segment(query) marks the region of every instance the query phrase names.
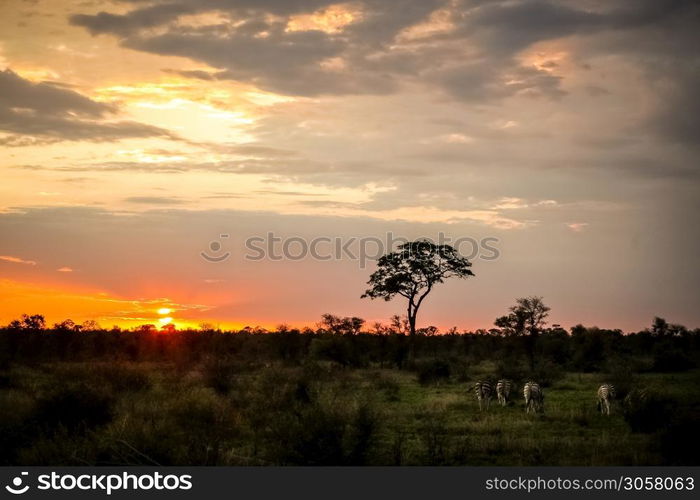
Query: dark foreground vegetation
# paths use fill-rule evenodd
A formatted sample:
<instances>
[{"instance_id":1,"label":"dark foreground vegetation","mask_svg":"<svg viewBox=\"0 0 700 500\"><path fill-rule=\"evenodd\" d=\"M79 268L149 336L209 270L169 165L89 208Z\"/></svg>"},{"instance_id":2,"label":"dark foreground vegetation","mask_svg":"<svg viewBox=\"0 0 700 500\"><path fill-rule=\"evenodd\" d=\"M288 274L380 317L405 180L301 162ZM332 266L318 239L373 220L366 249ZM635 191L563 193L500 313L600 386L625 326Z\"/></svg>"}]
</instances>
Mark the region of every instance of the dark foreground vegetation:
<instances>
[{"instance_id":1,"label":"dark foreground vegetation","mask_svg":"<svg viewBox=\"0 0 700 500\"><path fill-rule=\"evenodd\" d=\"M651 329L634 334L577 326L568 332L560 328L543 328L535 338L502 328L465 334L453 330L440 335L432 328L417 331L413 354L401 320L366 331L361 320L328 316L317 330L300 331L283 327L273 333L249 328L238 332L139 329L135 331L103 330L92 324L82 328L64 324L45 330L43 319L27 317L0 330L0 465L270 465L606 465L699 464L700 378L700 333L657 321ZM490 410L480 412L471 389L476 379L511 378L518 387L513 402L503 409L492 402ZM538 380L545 392L545 413L525 415L520 388L527 379ZM618 390L611 417L601 416L596 410L596 389L601 382L613 383Z\"/></svg>"}]
</instances>

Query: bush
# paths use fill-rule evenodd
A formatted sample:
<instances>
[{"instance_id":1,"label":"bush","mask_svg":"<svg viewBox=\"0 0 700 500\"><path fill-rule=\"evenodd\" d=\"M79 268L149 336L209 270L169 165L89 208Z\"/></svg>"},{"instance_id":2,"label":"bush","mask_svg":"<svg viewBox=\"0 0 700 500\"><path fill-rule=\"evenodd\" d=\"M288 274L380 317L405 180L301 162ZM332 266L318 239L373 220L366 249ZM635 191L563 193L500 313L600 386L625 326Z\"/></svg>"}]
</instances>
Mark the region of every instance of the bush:
<instances>
[{"instance_id":1,"label":"bush","mask_svg":"<svg viewBox=\"0 0 700 500\"><path fill-rule=\"evenodd\" d=\"M672 420L660 434L660 449L664 465L672 465L695 466L700 465L700 455L697 454L700 447L700 433L697 432L698 414L690 412L684 412L675 416Z\"/></svg>"},{"instance_id":2,"label":"bush","mask_svg":"<svg viewBox=\"0 0 700 500\"><path fill-rule=\"evenodd\" d=\"M451 357L449 360L451 375L455 377L458 382L469 382L473 377L470 368L469 364L465 358Z\"/></svg>"},{"instance_id":3,"label":"bush","mask_svg":"<svg viewBox=\"0 0 700 500\"><path fill-rule=\"evenodd\" d=\"M378 427L378 416L366 402L367 398L350 390L351 376L346 370L336 368L330 377L326 368L312 361L301 368L294 369L278 367L266 370L246 386L247 392L241 396L243 415L249 427L257 454L267 462L282 465L363 465L368 459L369 451Z\"/></svg>"},{"instance_id":4,"label":"bush","mask_svg":"<svg viewBox=\"0 0 700 500\"><path fill-rule=\"evenodd\" d=\"M49 436L62 429L72 434L81 433L96 427L109 423L112 419L114 412L115 401L112 396L88 386L82 385L67 386L42 397L38 400L30 418L34 426Z\"/></svg>"},{"instance_id":5,"label":"bush","mask_svg":"<svg viewBox=\"0 0 700 500\"><path fill-rule=\"evenodd\" d=\"M418 382L423 385L439 383L449 379L451 375L451 369L449 363L443 360L437 359L417 364Z\"/></svg>"},{"instance_id":6,"label":"bush","mask_svg":"<svg viewBox=\"0 0 700 500\"><path fill-rule=\"evenodd\" d=\"M313 339L310 346L310 354L313 359L323 359L335 362L342 366L359 367L367 366L368 362L366 355L356 345L353 337L344 336L325 336L327 337Z\"/></svg>"},{"instance_id":7,"label":"bush","mask_svg":"<svg viewBox=\"0 0 700 500\"><path fill-rule=\"evenodd\" d=\"M530 379L536 382L543 387L548 387L552 385L563 378L564 374L563 369L559 366L550 361L544 361L536 364L535 369L530 372Z\"/></svg>"},{"instance_id":8,"label":"bush","mask_svg":"<svg viewBox=\"0 0 700 500\"><path fill-rule=\"evenodd\" d=\"M499 379L503 378L515 381L521 381L527 378L528 371L524 362L514 357L510 357L506 359L499 360L496 368L496 372Z\"/></svg>"},{"instance_id":9,"label":"bush","mask_svg":"<svg viewBox=\"0 0 700 500\"><path fill-rule=\"evenodd\" d=\"M693 368L695 364L691 358L683 352L677 349L669 349L657 348L655 350L652 371L663 372L677 372L686 371Z\"/></svg>"},{"instance_id":10,"label":"bush","mask_svg":"<svg viewBox=\"0 0 700 500\"><path fill-rule=\"evenodd\" d=\"M632 389L623 402L623 415L633 432L642 432L647 433L654 432L661 429L667 425L677 406L677 402L666 396L650 391L639 389Z\"/></svg>"},{"instance_id":11,"label":"bush","mask_svg":"<svg viewBox=\"0 0 700 500\"><path fill-rule=\"evenodd\" d=\"M94 371L95 380L108 386L114 393L129 392L136 392L147 389L151 386L151 381L147 374L143 369L131 367L125 364L117 363L113 364L97 366Z\"/></svg>"},{"instance_id":12,"label":"bush","mask_svg":"<svg viewBox=\"0 0 700 500\"><path fill-rule=\"evenodd\" d=\"M621 359L610 360L607 367L605 378L601 383L608 383L614 385L616 399L620 400L624 400L631 391L635 385L637 378L630 363Z\"/></svg>"},{"instance_id":13,"label":"bush","mask_svg":"<svg viewBox=\"0 0 700 500\"><path fill-rule=\"evenodd\" d=\"M376 389L384 393L385 399L391 402L395 402L400 400L400 388L399 384L392 379L386 376L378 376L374 381L374 385Z\"/></svg>"},{"instance_id":14,"label":"bush","mask_svg":"<svg viewBox=\"0 0 700 500\"><path fill-rule=\"evenodd\" d=\"M28 395L17 392L13 393L9 391L0 391L0 465L18 465L16 454L19 450L33 440L36 436L36 432L28 421L27 416L31 414L32 407L32 403L31 399Z\"/></svg>"},{"instance_id":15,"label":"bush","mask_svg":"<svg viewBox=\"0 0 700 500\"><path fill-rule=\"evenodd\" d=\"M446 463L447 459L447 451L449 447L449 436L446 421L446 417L444 411L433 411L421 415L423 421L417 430L423 449L423 456L421 463L425 465L442 465Z\"/></svg>"},{"instance_id":16,"label":"bush","mask_svg":"<svg viewBox=\"0 0 700 500\"><path fill-rule=\"evenodd\" d=\"M73 383L94 387L99 390L108 389L113 393L136 392L150 387L151 381L144 369L118 362L111 363L98 363L94 364L82 363L70 363L55 369L55 376L64 380L69 380Z\"/></svg>"},{"instance_id":17,"label":"bush","mask_svg":"<svg viewBox=\"0 0 700 500\"><path fill-rule=\"evenodd\" d=\"M210 357L204 362L201 369L204 385L211 388L216 392L223 395L227 394L235 387L235 376L241 370L237 362L229 358Z\"/></svg>"},{"instance_id":18,"label":"bush","mask_svg":"<svg viewBox=\"0 0 700 500\"><path fill-rule=\"evenodd\" d=\"M283 411L273 412L263 417L265 428L266 459L276 464L313 466L362 465L366 463L369 449L377 427L376 415L364 404L355 409L342 408L316 399L307 403L297 403Z\"/></svg>"}]
</instances>

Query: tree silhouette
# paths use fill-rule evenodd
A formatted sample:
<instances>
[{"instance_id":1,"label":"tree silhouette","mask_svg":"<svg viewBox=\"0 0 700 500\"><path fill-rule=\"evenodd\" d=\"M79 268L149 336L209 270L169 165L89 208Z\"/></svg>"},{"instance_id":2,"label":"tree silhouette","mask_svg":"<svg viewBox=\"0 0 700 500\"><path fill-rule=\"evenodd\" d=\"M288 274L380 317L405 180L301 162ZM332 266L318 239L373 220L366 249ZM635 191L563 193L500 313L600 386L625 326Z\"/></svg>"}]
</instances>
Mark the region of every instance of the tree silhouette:
<instances>
[{"instance_id":1,"label":"tree silhouette","mask_svg":"<svg viewBox=\"0 0 700 500\"><path fill-rule=\"evenodd\" d=\"M516 299L516 305L512 306L508 315L500 317L495 320L495 325L500 328L506 336L521 335L528 335L526 346L530 360L531 369L534 369L535 346L537 337L542 330L546 322L550 308L544 304L542 297L533 296L529 297L521 298Z\"/></svg>"},{"instance_id":2,"label":"tree silhouette","mask_svg":"<svg viewBox=\"0 0 700 500\"><path fill-rule=\"evenodd\" d=\"M361 329L365 322L364 319L357 317L341 317L326 313L322 315L322 319L319 325L319 327L334 334L341 335L347 334L352 335L356 335L360 333Z\"/></svg>"},{"instance_id":3,"label":"tree silhouette","mask_svg":"<svg viewBox=\"0 0 700 500\"><path fill-rule=\"evenodd\" d=\"M80 329L83 331L96 331L101 330L101 328L99 324L94 320L86 320L80 325Z\"/></svg>"},{"instance_id":4,"label":"tree silhouette","mask_svg":"<svg viewBox=\"0 0 700 500\"><path fill-rule=\"evenodd\" d=\"M22 314L21 320L14 320L8 325L8 329L13 330L36 331L45 329L46 324L45 317L40 314L36 314L32 315Z\"/></svg>"},{"instance_id":5,"label":"tree silhouette","mask_svg":"<svg viewBox=\"0 0 700 500\"><path fill-rule=\"evenodd\" d=\"M80 330L80 326L76 325L74 321L70 319L67 319L59 323L54 323L53 329L60 332L74 332Z\"/></svg>"},{"instance_id":6,"label":"tree silhouette","mask_svg":"<svg viewBox=\"0 0 700 500\"><path fill-rule=\"evenodd\" d=\"M411 344L411 358L415 352L414 347L416 331L416 319L419 308L434 286L450 277L466 278L475 274L469 269L472 264L449 245L438 245L426 240L418 240L400 245L397 251L382 256L377 263L378 268L370 277L368 283L369 287L361 297L380 298L389 301L397 295L407 298L407 314Z\"/></svg>"}]
</instances>

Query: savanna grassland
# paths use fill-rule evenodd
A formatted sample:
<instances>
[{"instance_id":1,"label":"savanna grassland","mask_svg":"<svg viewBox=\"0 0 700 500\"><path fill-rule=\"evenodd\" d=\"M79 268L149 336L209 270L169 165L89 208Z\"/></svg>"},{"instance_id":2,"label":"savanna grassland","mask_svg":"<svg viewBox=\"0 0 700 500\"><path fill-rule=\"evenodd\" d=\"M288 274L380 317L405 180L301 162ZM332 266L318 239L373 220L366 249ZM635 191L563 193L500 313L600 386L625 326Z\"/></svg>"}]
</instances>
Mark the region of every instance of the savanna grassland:
<instances>
[{"instance_id":1,"label":"savanna grassland","mask_svg":"<svg viewBox=\"0 0 700 500\"><path fill-rule=\"evenodd\" d=\"M399 334L334 334L330 332L177 332L173 333L24 331L0 333L0 461L5 465L435 465L622 465L697 464L700 372L697 367L697 334L661 337L647 333L625 336L593 328L571 333L549 332L538 339L535 366L530 366L520 350L523 339L474 334L421 337L417 340L415 361L408 358L407 337ZM512 402L504 409L493 400L489 411L480 411L471 388L476 380L509 376L516 384ZM521 394L522 383L532 377L544 386L545 413L526 415ZM595 390L601 382L614 383L619 390L610 417L599 415ZM644 391L644 398L626 397Z\"/></svg>"}]
</instances>

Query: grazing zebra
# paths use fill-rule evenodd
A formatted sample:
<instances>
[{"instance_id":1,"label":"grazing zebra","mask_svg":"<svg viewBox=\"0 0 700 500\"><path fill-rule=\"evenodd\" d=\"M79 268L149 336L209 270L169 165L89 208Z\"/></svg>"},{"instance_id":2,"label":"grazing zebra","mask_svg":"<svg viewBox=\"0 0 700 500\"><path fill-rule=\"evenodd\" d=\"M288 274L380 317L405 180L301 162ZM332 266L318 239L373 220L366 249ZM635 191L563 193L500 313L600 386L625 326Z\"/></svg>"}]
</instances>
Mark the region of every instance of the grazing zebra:
<instances>
[{"instance_id":1,"label":"grazing zebra","mask_svg":"<svg viewBox=\"0 0 700 500\"><path fill-rule=\"evenodd\" d=\"M649 394L646 388L633 388L625 397L623 401L624 407L628 408L633 408L637 407L642 404L645 404L648 400Z\"/></svg>"},{"instance_id":2,"label":"grazing zebra","mask_svg":"<svg viewBox=\"0 0 700 500\"><path fill-rule=\"evenodd\" d=\"M610 404L613 399L615 399L616 395L615 389L613 385L605 383L601 385L598 389L597 393L598 399L598 408L601 413L610 416Z\"/></svg>"},{"instance_id":3,"label":"grazing zebra","mask_svg":"<svg viewBox=\"0 0 700 500\"><path fill-rule=\"evenodd\" d=\"M502 406L506 406L509 401L512 387L511 381L507 379L499 379L496 385L496 390L498 401Z\"/></svg>"},{"instance_id":4,"label":"grazing zebra","mask_svg":"<svg viewBox=\"0 0 700 500\"><path fill-rule=\"evenodd\" d=\"M475 394L479 403L479 407L480 411L483 410L484 403L487 411L489 407L492 394L492 389L491 384L487 381L478 381L474 387Z\"/></svg>"},{"instance_id":5,"label":"grazing zebra","mask_svg":"<svg viewBox=\"0 0 700 500\"><path fill-rule=\"evenodd\" d=\"M531 409L534 412L544 412L544 398L543 393L539 385L534 382L530 381L525 384L523 390L523 394L525 401L526 413L530 413Z\"/></svg>"},{"instance_id":6,"label":"grazing zebra","mask_svg":"<svg viewBox=\"0 0 700 500\"><path fill-rule=\"evenodd\" d=\"M629 391L622 401L622 411L633 432L651 432L658 430L659 426L664 425L664 419L654 418L653 415L663 415L664 398L657 393L652 391L647 387L635 387Z\"/></svg>"}]
</instances>

